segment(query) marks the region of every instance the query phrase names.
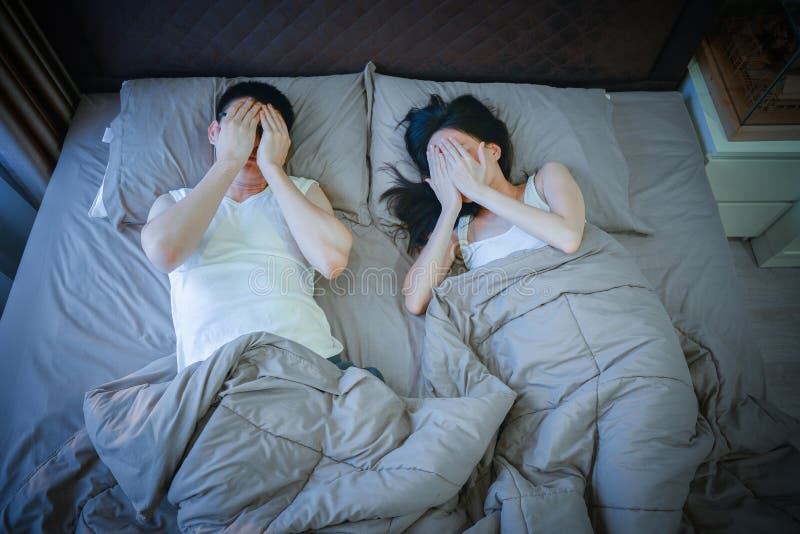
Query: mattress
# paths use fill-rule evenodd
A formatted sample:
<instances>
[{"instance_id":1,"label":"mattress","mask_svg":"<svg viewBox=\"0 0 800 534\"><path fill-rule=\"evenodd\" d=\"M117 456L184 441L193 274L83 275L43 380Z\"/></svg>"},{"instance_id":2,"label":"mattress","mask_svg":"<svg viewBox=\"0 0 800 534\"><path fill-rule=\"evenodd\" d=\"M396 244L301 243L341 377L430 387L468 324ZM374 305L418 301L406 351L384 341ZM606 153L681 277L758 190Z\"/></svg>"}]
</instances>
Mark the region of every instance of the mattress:
<instances>
[{"instance_id":1,"label":"mattress","mask_svg":"<svg viewBox=\"0 0 800 534\"><path fill-rule=\"evenodd\" d=\"M155 271L142 252L138 227L129 226L121 233L105 221L88 218L87 211L100 184L108 157L108 147L101 142L104 129L119 111L118 94L87 94L82 98L31 233L0 324L0 399L7 410L0 433L0 511L37 466L48 460L83 424L82 405L85 391L136 370L155 359L175 352L171 318L167 275ZM705 172L703 158L688 113L678 92L612 93L616 133L631 170L631 207L655 232L652 236L614 235L634 255L684 338L713 348L726 377L737 383L720 387L737 387L763 398L763 365L746 316L741 288ZM405 313L400 293L401 277L413 261L376 227L351 226L355 238L350 267L353 277L321 282L319 301L329 318L333 332L343 343L348 357L358 365L379 367L391 387L404 397L420 394L419 358L425 319Z\"/></svg>"}]
</instances>

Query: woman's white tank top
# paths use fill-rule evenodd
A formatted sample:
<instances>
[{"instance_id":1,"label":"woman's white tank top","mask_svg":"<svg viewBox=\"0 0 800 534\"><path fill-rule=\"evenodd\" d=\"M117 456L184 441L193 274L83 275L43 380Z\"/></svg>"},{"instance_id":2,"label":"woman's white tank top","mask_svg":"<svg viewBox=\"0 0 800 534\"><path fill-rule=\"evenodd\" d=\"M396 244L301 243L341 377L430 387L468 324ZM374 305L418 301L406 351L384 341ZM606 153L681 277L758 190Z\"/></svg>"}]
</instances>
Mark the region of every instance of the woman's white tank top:
<instances>
[{"instance_id":1,"label":"woman's white tank top","mask_svg":"<svg viewBox=\"0 0 800 534\"><path fill-rule=\"evenodd\" d=\"M459 218L457 231L459 243L465 266L469 269L478 268L492 261L506 256L515 251L540 248L549 244L527 233L523 230L513 225L504 233L471 243L468 242L468 229L474 218L471 214ZM523 199L524 203L550 212L549 206L539 195L534 182L534 176L530 176L527 181Z\"/></svg>"}]
</instances>

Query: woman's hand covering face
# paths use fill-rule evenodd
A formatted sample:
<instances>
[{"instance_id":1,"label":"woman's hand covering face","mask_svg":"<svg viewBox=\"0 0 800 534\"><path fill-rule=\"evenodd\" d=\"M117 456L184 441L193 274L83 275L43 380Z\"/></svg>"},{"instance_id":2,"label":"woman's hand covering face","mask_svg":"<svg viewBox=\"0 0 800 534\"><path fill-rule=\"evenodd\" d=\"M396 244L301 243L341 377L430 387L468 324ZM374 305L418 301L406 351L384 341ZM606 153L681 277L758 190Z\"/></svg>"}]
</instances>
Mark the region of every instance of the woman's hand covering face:
<instances>
[{"instance_id":1,"label":"woman's hand covering face","mask_svg":"<svg viewBox=\"0 0 800 534\"><path fill-rule=\"evenodd\" d=\"M448 176L444 154L436 147L432 144L428 144L427 156L430 178L424 179L433 190L442 207L442 212L451 211L460 212L462 202L459 192L455 185Z\"/></svg>"},{"instance_id":2,"label":"woman's hand covering face","mask_svg":"<svg viewBox=\"0 0 800 534\"><path fill-rule=\"evenodd\" d=\"M487 161L489 159L484 141L477 146L478 161L456 140L452 137L448 137L439 141L437 145L444 157L446 175L456 188L467 198L478 198L481 189L487 186L489 177Z\"/></svg>"}]
</instances>

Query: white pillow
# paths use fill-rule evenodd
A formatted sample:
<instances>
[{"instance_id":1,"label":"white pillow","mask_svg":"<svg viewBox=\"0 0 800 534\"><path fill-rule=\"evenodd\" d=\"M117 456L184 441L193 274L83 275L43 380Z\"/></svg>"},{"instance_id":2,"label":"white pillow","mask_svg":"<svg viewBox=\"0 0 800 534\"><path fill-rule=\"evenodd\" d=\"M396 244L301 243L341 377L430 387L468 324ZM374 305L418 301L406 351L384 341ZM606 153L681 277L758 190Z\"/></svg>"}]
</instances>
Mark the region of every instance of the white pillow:
<instances>
[{"instance_id":1,"label":"white pillow","mask_svg":"<svg viewBox=\"0 0 800 534\"><path fill-rule=\"evenodd\" d=\"M95 218L106 218L108 215L103 200L103 193L106 176L108 172L108 162L105 173L105 174L97 193L88 213L89 216ZM102 138L102 142L110 144L113 137L113 132L110 127L107 127Z\"/></svg>"}]
</instances>

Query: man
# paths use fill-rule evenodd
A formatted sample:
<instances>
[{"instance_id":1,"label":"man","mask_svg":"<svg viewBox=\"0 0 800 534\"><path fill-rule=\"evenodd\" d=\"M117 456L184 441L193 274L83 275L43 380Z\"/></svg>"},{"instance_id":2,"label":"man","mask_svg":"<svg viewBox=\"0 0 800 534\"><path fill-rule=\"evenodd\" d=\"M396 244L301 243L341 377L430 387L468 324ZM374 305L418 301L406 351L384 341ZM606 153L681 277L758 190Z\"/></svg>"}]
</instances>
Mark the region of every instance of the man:
<instances>
[{"instance_id":1,"label":"man","mask_svg":"<svg viewBox=\"0 0 800 534\"><path fill-rule=\"evenodd\" d=\"M205 359L226 342L253 331L269 331L300 343L341 366L349 364L338 359L343 345L331 335L326 315L313 299L313 268L331 280L346 268L353 238L350 232L334 215L330 202L315 180L287 176L284 167L291 142L289 132L295 117L290 102L280 91L268 84L247 81L227 89L217 104L215 120L208 127L208 137L215 150L215 162L197 186L168 192L155 200L141 234L143 250L156 268L169 274L172 312L177 341L178 370Z\"/></svg>"}]
</instances>

